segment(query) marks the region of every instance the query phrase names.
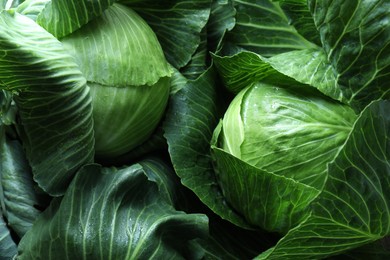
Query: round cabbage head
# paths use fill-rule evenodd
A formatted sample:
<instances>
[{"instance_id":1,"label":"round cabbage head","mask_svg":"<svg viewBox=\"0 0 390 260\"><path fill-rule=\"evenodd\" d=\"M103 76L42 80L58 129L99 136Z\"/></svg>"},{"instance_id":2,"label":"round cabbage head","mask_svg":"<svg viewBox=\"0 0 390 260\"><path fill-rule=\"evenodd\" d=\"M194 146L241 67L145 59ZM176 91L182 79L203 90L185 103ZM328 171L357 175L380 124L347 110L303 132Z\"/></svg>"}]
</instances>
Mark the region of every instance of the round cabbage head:
<instances>
[{"instance_id":1,"label":"round cabbage head","mask_svg":"<svg viewBox=\"0 0 390 260\"><path fill-rule=\"evenodd\" d=\"M213 153L218 180L228 203L245 217L250 223L272 231L286 232L308 215L308 206L319 193L324 185L327 174L327 166L335 157L347 138L351 129L356 116L351 108L328 98L315 90L302 85L294 87L282 87L262 83L258 83L241 91L233 100L226 112L222 121L214 132L213 143Z\"/></svg>"},{"instance_id":2,"label":"round cabbage head","mask_svg":"<svg viewBox=\"0 0 390 260\"><path fill-rule=\"evenodd\" d=\"M61 40L65 47L75 58L87 81L92 98L96 157L101 158L112 158L124 154L142 143L149 138L163 116L167 103L169 94L171 69L166 60L159 42L155 34L146 22L134 10L119 4L114 4L104 12L100 18L94 20L75 32Z\"/></svg>"}]
</instances>

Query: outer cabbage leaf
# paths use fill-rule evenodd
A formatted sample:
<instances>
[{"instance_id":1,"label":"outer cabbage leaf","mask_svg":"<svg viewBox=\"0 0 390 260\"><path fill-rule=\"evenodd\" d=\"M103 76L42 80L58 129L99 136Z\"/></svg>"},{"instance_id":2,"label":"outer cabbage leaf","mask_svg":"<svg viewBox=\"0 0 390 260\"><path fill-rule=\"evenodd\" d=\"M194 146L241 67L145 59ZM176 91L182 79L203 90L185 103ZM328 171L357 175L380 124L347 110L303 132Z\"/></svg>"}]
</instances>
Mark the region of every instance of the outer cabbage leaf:
<instances>
[{"instance_id":1,"label":"outer cabbage leaf","mask_svg":"<svg viewBox=\"0 0 390 260\"><path fill-rule=\"evenodd\" d=\"M52 259L149 259L153 258L188 259L197 254L189 242L191 239L207 236L208 221L206 215L196 214L188 214L176 210L173 204L176 185L170 178L174 177L167 166L158 161L148 159L132 166L118 169L114 168L103 168L97 165L87 165L80 170L66 192L62 200L56 199L37 221L32 228L22 239L19 245L19 254L18 259L33 259L37 258Z\"/></svg>"},{"instance_id":2,"label":"outer cabbage leaf","mask_svg":"<svg viewBox=\"0 0 390 260\"><path fill-rule=\"evenodd\" d=\"M15 242L13 241L8 228L3 218L2 212L0 209L0 258L3 259L12 259L13 257L17 255L17 246Z\"/></svg>"},{"instance_id":3,"label":"outer cabbage leaf","mask_svg":"<svg viewBox=\"0 0 390 260\"><path fill-rule=\"evenodd\" d=\"M277 82L277 84L285 84L289 85L294 83L294 79L292 79L279 72L271 66L267 59L253 52L243 51L231 56L220 56L216 54L212 55L214 64L217 69L222 81L227 89L232 93L236 94L245 88L260 81L273 82Z\"/></svg>"},{"instance_id":4,"label":"outer cabbage leaf","mask_svg":"<svg viewBox=\"0 0 390 260\"><path fill-rule=\"evenodd\" d=\"M36 193L34 187L31 170L25 157L23 149L20 143L16 140L10 140L4 136L4 139L0 138L1 141L0 146L0 192L1 190L0 199L3 209L3 213L7 220L8 224L16 233L21 238L31 227L33 223L40 214L40 210L37 209L41 204L39 197Z\"/></svg>"},{"instance_id":5,"label":"outer cabbage leaf","mask_svg":"<svg viewBox=\"0 0 390 260\"><path fill-rule=\"evenodd\" d=\"M347 104L347 101L337 83L337 79L335 75L332 67L328 61L323 49L321 48L316 48L314 49L310 49L287 52L282 54L276 55L267 60L274 69L294 79L299 82L313 86L326 95Z\"/></svg>"},{"instance_id":6,"label":"outer cabbage leaf","mask_svg":"<svg viewBox=\"0 0 390 260\"><path fill-rule=\"evenodd\" d=\"M161 44L168 62L178 69L188 64L201 42L200 34L209 19L211 0L199 0L195 1L189 0L166 0L162 1L148 0L137 1L131 0L121 0L120 2L129 6L142 16L152 28L156 34Z\"/></svg>"},{"instance_id":7,"label":"outer cabbage leaf","mask_svg":"<svg viewBox=\"0 0 390 260\"><path fill-rule=\"evenodd\" d=\"M60 38L72 33L93 19L100 16L106 8L113 4L117 0L28 0L18 6L17 11L32 18L41 26L57 38Z\"/></svg>"},{"instance_id":8,"label":"outer cabbage leaf","mask_svg":"<svg viewBox=\"0 0 390 260\"><path fill-rule=\"evenodd\" d=\"M273 232L278 232L284 234L291 228L297 225L310 214L310 208L308 206L317 196L321 191L314 188L295 181L289 178L271 173L252 166L235 157L219 148L212 146L215 165L218 169L216 172L222 188L224 196L231 207L246 216L247 222L251 224Z\"/></svg>"},{"instance_id":9,"label":"outer cabbage leaf","mask_svg":"<svg viewBox=\"0 0 390 260\"><path fill-rule=\"evenodd\" d=\"M230 32L226 34L225 47L225 53L229 53L229 55L235 54L237 51L236 47L255 52L266 57L293 50L297 50L309 48L315 45L304 38L290 23L289 19L280 6L278 2L268 0L262 1L235 0L234 5L236 11L236 21L235 26Z\"/></svg>"},{"instance_id":10,"label":"outer cabbage leaf","mask_svg":"<svg viewBox=\"0 0 390 260\"><path fill-rule=\"evenodd\" d=\"M357 260L361 259L380 260L386 259L390 258L389 236L374 242L348 251L340 255L337 255L329 258L329 260Z\"/></svg>"},{"instance_id":11,"label":"outer cabbage leaf","mask_svg":"<svg viewBox=\"0 0 390 260\"><path fill-rule=\"evenodd\" d=\"M372 101L384 97L390 97L390 89L388 84L390 77L390 2L381 0L365 1L361 0L355 1L322 1L310 0L309 4L312 14L321 37L322 43L328 59L332 66L335 74L337 78L337 82L349 103L358 110L362 109Z\"/></svg>"},{"instance_id":12,"label":"outer cabbage leaf","mask_svg":"<svg viewBox=\"0 0 390 260\"><path fill-rule=\"evenodd\" d=\"M222 46L223 39L226 32L232 30L235 24L235 19L236 11L233 4L233 0L215 0L212 1L210 18L207 25L208 37L208 41L209 51L215 52L219 50Z\"/></svg>"},{"instance_id":13,"label":"outer cabbage leaf","mask_svg":"<svg viewBox=\"0 0 390 260\"><path fill-rule=\"evenodd\" d=\"M207 33L206 28L205 26L201 33L201 41L197 49L193 55L189 63L184 67L180 70L182 75L189 79L195 79L201 75L207 69L208 65L209 56L208 55L209 51L208 53Z\"/></svg>"},{"instance_id":14,"label":"outer cabbage leaf","mask_svg":"<svg viewBox=\"0 0 390 260\"><path fill-rule=\"evenodd\" d=\"M89 82L114 87L140 86L145 85L151 86L164 77L169 77L172 71L164 56L162 49L154 33L149 26L138 14L128 7L118 4L114 4L103 13L99 18L92 21L87 25L61 40L68 52L75 57L78 64L83 74Z\"/></svg>"},{"instance_id":15,"label":"outer cabbage leaf","mask_svg":"<svg viewBox=\"0 0 390 260\"><path fill-rule=\"evenodd\" d=\"M228 260L245 259L252 259L259 254L259 253L276 244L278 237L271 233L264 232L263 230L248 230L240 228L229 222L225 221L214 215L208 214L210 221L209 227L210 229L210 234L208 239L199 240L195 241L198 242L199 250L204 252L204 259L224 259Z\"/></svg>"},{"instance_id":16,"label":"outer cabbage leaf","mask_svg":"<svg viewBox=\"0 0 390 260\"><path fill-rule=\"evenodd\" d=\"M295 27L299 34L300 34L310 41L320 46L321 46L321 41L312 16L310 11L306 0L276 0L286 14L289 19L289 22Z\"/></svg>"},{"instance_id":17,"label":"outer cabbage leaf","mask_svg":"<svg viewBox=\"0 0 390 260\"><path fill-rule=\"evenodd\" d=\"M35 179L44 190L52 195L62 195L78 168L93 159L94 151L94 143L91 100L85 79L81 73L73 58L65 52L60 42L30 19L17 13L2 11L0 15L0 26L2 30L0 37L0 80L4 83L3 87L18 94L13 96L18 108L21 122L20 133Z\"/></svg>"},{"instance_id":18,"label":"outer cabbage leaf","mask_svg":"<svg viewBox=\"0 0 390 260\"><path fill-rule=\"evenodd\" d=\"M389 156L390 144L389 132L390 122L389 110L390 106L390 101L374 101L361 114L355 124L353 130L343 148L333 162L329 166L329 176L324 189L321 194L313 204L313 214L282 238L275 247L260 255L258 259L281 259L295 257L301 259L323 258L343 252L380 239L390 234L390 160Z\"/></svg>"},{"instance_id":19,"label":"outer cabbage leaf","mask_svg":"<svg viewBox=\"0 0 390 260\"><path fill-rule=\"evenodd\" d=\"M182 183L196 194L204 204L224 219L226 219L240 226L249 228L244 219L229 207L224 199L215 177L210 156L210 141L219 116L218 107L217 107L220 102L218 99L214 68L211 68L202 75L196 81L189 81L171 97L167 114L163 127L165 133L164 135L168 142L169 152L174 168Z\"/></svg>"}]
</instances>

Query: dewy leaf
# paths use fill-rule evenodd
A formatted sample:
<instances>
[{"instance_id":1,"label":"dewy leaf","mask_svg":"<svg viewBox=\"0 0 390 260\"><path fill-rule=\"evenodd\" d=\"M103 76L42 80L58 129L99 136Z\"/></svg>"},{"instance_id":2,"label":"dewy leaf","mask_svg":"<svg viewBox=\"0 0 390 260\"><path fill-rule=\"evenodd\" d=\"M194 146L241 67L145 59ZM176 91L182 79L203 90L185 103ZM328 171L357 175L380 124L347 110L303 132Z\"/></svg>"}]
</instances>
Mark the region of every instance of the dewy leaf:
<instances>
[{"instance_id":1,"label":"dewy leaf","mask_svg":"<svg viewBox=\"0 0 390 260\"><path fill-rule=\"evenodd\" d=\"M226 41L231 44L259 54L266 57L289 51L309 48L315 45L307 40L301 35L297 31L290 23L289 19L280 7L278 2L274 2L269 0L259 1L235 0L234 5L237 11L236 16L236 23L234 28L227 35Z\"/></svg>"},{"instance_id":2,"label":"dewy leaf","mask_svg":"<svg viewBox=\"0 0 390 260\"><path fill-rule=\"evenodd\" d=\"M310 0L309 5L317 27L320 33L323 46L326 52L327 57L330 62L337 77L337 81L344 95L350 104L359 110L363 109L367 105L373 100L390 96L390 89L388 84L390 77L390 2L381 0L363 1L344 1L340 0L334 1L322 1Z\"/></svg>"},{"instance_id":3,"label":"dewy leaf","mask_svg":"<svg viewBox=\"0 0 390 260\"><path fill-rule=\"evenodd\" d=\"M196 81L188 81L186 85L172 96L166 118L163 127L165 133L164 135L168 142L170 156L177 175L181 178L181 182L187 187L191 189L200 199L205 204L213 211L222 217L240 226L249 227L245 222L243 218L233 211L226 203L215 177L210 156L210 142L214 128L217 124L218 116L218 98L215 79L215 73L212 67L202 75Z\"/></svg>"},{"instance_id":4,"label":"dewy leaf","mask_svg":"<svg viewBox=\"0 0 390 260\"><path fill-rule=\"evenodd\" d=\"M4 216L7 218L8 224L17 234L21 238L30 228L40 213L40 212L35 206L40 206L39 198L35 192L34 187L31 170L25 157L23 149L19 142L16 140L10 140L4 136L4 139L1 139L0 148L0 181L1 189L0 200L2 205L4 206L3 211Z\"/></svg>"},{"instance_id":5,"label":"dewy leaf","mask_svg":"<svg viewBox=\"0 0 390 260\"><path fill-rule=\"evenodd\" d=\"M17 255L17 247L16 243L12 240L12 238L8 228L3 218L2 212L0 207L0 258L3 259L13 259L13 257Z\"/></svg>"},{"instance_id":6,"label":"dewy leaf","mask_svg":"<svg viewBox=\"0 0 390 260\"><path fill-rule=\"evenodd\" d=\"M172 192L170 185L164 186L165 182L159 169L153 174L147 173L154 170L149 161L147 170L139 164L119 169L113 168L103 168L97 165L87 165L80 170L61 201L57 198L36 222L33 227L22 239L19 245L19 260L36 258L49 259L110 259L187 259L192 253L188 242L194 238L203 237L207 234L208 222L206 215L196 214L187 214L174 208L170 200L160 194L165 192L162 187L166 188L168 193Z\"/></svg>"},{"instance_id":7,"label":"dewy leaf","mask_svg":"<svg viewBox=\"0 0 390 260\"><path fill-rule=\"evenodd\" d=\"M6 89L17 93L14 97L18 109L21 122L20 132L35 179L44 190L52 195L62 195L79 167L93 160L94 152L94 143L91 100L85 79L81 73L72 57L66 53L60 42L30 19L17 13L2 11L0 15L0 27L2 31L0 38L0 79Z\"/></svg>"},{"instance_id":8,"label":"dewy leaf","mask_svg":"<svg viewBox=\"0 0 390 260\"><path fill-rule=\"evenodd\" d=\"M288 52L273 56L267 60L272 67L278 71L294 79L299 82L313 86L326 95L342 102L346 102L345 98L338 85L337 84L337 80L334 74L332 66L330 65L322 48L317 48L315 49L307 49Z\"/></svg>"},{"instance_id":9,"label":"dewy leaf","mask_svg":"<svg viewBox=\"0 0 390 260\"><path fill-rule=\"evenodd\" d=\"M329 176L324 190L314 203L312 215L308 219L292 230L273 248L258 257L261 259L280 259L287 256L303 259L323 258L343 252L380 239L390 234L390 209L389 205L390 197L390 138L389 134L390 122L390 101L375 101L366 108L355 123L354 128L340 153L329 166Z\"/></svg>"},{"instance_id":10,"label":"dewy leaf","mask_svg":"<svg viewBox=\"0 0 390 260\"><path fill-rule=\"evenodd\" d=\"M132 0L122 0L120 2L129 6L142 16L152 28L156 34L161 44L168 62L178 69L180 69L188 63L200 44L201 40L200 34L209 19L211 0L199 0L195 1L189 0L165 0L163 1L149 0L136 1Z\"/></svg>"}]
</instances>

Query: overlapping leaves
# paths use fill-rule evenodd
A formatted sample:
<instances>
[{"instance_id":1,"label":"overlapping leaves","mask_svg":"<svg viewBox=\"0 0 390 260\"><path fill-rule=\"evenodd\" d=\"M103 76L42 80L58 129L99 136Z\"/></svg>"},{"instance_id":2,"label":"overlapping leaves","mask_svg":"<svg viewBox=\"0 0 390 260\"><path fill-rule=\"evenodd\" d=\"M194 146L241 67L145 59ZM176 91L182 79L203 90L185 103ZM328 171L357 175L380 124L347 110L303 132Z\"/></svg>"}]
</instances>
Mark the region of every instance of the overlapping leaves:
<instances>
[{"instance_id":1,"label":"overlapping leaves","mask_svg":"<svg viewBox=\"0 0 390 260\"><path fill-rule=\"evenodd\" d=\"M0 15L0 26L2 30L0 37L0 79L3 83L2 88L18 93L14 99L19 110L19 114L22 125L20 132L35 179L44 190L53 195L61 195L80 166L92 160L94 153L93 148L94 142L93 135L91 99L86 85L86 81L72 57L66 53L59 41L32 20L18 13L2 11Z\"/></svg>"},{"instance_id":2,"label":"overlapping leaves","mask_svg":"<svg viewBox=\"0 0 390 260\"><path fill-rule=\"evenodd\" d=\"M390 101L377 101L368 106L363 112L355 124L352 134L334 162L329 165L329 176L326 186L314 204L312 214L297 227L293 229L273 248L258 257L261 259L280 259L284 257L295 257L301 259L323 258L335 254L372 242L390 234L390 209L388 204L390 197L390 160L389 156L390 142L389 134L390 120L388 112L390 108Z\"/></svg>"},{"instance_id":3,"label":"overlapping leaves","mask_svg":"<svg viewBox=\"0 0 390 260\"><path fill-rule=\"evenodd\" d=\"M62 200L56 199L21 241L19 247L19 259L33 259L37 258L52 259L104 259L133 259L172 258L193 259L197 252L192 250L190 240L203 237L207 234L207 216L199 214L186 214L175 209L177 183L173 182L174 178L167 165L158 160L148 159L132 166L121 168L103 168L97 165L88 165L82 168L66 192Z\"/></svg>"}]
</instances>

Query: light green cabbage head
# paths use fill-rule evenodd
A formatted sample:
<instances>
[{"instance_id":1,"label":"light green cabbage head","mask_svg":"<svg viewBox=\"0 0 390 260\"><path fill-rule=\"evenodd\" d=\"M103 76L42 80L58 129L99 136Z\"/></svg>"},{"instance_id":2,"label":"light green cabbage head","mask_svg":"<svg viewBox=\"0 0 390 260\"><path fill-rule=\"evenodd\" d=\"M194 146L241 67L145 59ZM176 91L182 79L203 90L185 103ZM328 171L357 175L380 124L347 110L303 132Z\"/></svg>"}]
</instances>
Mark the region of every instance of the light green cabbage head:
<instances>
[{"instance_id":1,"label":"light green cabbage head","mask_svg":"<svg viewBox=\"0 0 390 260\"><path fill-rule=\"evenodd\" d=\"M155 34L146 22L134 10L122 5L114 4L105 11L101 17L92 21L75 32L61 40L68 52L73 55L87 81L92 97L96 156L102 158L108 158L117 156L127 152L144 142L153 132L164 113L169 94L171 69L165 58L159 42Z\"/></svg>"},{"instance_id":2,"label":"light green cabbage head","mask_svg":"<svg viewBox=\"0 0 390 260\"><path fill-rule=\"evenodd\" d=\"M322 189L327 176L327 164L335 158L338 152L347 139L356 118L354 111L349 107L324 96L317 91L303 86L291 87L283 87L262 83L258 83L244 89L234 98L226 112L222 121L214 133L214 145L220 152L213 152L216 159L216 169L221 187L228 202L246 218L251 224L258 225L273 231L285 232L298 223L307 215L310 202L317 196ZM267 210L261 209L262 205L268 196ZM270 223L264 223L266 213L271 218ZM249 199L241 198L250 195Z\"/></svg>"}]
</instances>

